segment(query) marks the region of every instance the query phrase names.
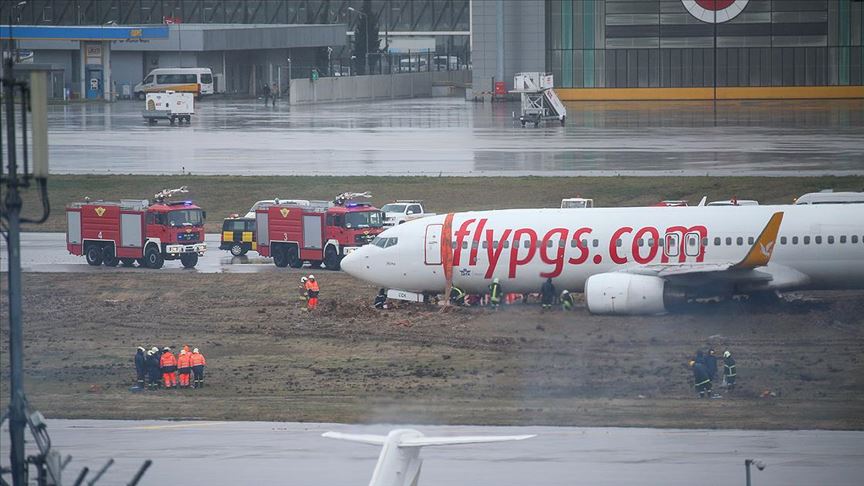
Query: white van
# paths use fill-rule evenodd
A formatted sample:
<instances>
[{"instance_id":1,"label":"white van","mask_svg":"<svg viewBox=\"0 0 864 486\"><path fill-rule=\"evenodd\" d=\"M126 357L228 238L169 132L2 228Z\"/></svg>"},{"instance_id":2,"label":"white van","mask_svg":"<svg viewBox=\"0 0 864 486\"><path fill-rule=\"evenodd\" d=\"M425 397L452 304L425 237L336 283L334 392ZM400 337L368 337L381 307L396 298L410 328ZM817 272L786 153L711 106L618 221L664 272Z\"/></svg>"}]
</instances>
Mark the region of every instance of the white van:
<instances>
[{"instance_id":1,"label":"white van","mask_svg":"<svg viewBox=\"0 0 864 486\"><path fill-rule=\"evenodd\" d=\"M795 200L795 205L848 204L857 204L864 203L864 192L844 192L822 191L820 192L804 194Z\"/></svg>"},{"instance_id":2,"label":"white van","mask_svg":"<svg viewBox=\"0 0 864 486\"><path fill-rule=\"evenodd\" d=\"M179 92L191 92L197 97L214 94L213 76L210 68L159 68L151 71L142 82L135 86L134 93L140 99L144 99L146 93L170 91Z\"/></svg>"}]
</instances>

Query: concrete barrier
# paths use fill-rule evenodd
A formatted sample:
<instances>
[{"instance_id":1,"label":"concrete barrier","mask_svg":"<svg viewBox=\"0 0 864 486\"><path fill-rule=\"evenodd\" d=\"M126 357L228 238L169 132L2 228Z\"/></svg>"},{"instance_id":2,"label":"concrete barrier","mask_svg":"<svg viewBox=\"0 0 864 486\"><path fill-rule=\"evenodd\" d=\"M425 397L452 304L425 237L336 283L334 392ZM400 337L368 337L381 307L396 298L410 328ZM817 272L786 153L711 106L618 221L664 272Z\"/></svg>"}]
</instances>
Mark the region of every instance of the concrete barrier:
<instances>
[{"instance_id":1,"label":"concrete barrier","mask_svg":"<svg viewBox=\"0 0 864 486\"><path fill-rule=\"evenodd\" d=\"M420 97L445 96L456 96L470 84L471 70L460 71L439 71L415 73L397 73L386 75L354 76L348 77L325 77L313 82L309 79L294 79L290 81L289 101L291 105L300 104L320 103Z\"/></svg>"}]
</instances>

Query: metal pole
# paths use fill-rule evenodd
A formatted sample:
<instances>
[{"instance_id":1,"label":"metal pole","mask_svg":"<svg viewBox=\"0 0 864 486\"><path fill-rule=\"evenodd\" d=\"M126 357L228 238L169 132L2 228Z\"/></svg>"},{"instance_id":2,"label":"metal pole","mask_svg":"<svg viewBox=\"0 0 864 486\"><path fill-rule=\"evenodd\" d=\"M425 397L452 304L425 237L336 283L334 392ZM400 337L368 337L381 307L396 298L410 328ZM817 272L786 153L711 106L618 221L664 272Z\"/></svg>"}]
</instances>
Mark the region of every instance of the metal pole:
<instances>
[{"instance_id":1,"label":"metal pole","mask_svg":"<svg viewBox=\"0 0 864 486\"><path fill-rule=\"evenodd\" d=\"M363 74L369 75L369 60L368 56L369 52L369 33L368 14L364 13L365 31L365 45L366 43L365 50L365 73Z\"/></svg>"},{"instance_id":2,"label":"metal pole","mask_svg":"<svg viewBox=\"0 0 864 486\"><path fill-rule=\"evenodd\" d=\"M10 371L10 402L9 406L10 452L10 460L14 486L23 486L27 485L27 473L25 459L24 430L27 424L23 386L23 346L20 253L20 213L22 202L18 189L18 183L15 136L13 73L13 65L11 57L7 62L6 77L3 81L5 102L7 130L8 177L7 182L6 206L8 230L8 274L10 333L9 337Z\"/></svg>"},{"instance_id":3,"label":"metal pole","mask_svg":"<svg viewBox=\"0 0 864 486\"><path fill-rule=\"evenodd\" d=\"M713 29L713 62L714 66L713 79L713 116L714 126L717 127L717 70L718 66L717 57L717 14L715 9L713 14L714 18Z\"/></svg>"},{"instance_id":4,"label":"metal pole","mask_svg":"<svg viewBox=\"0 0 864 486\"><path fill-rule=\"evenodd\" d=\"M503 0L496 0L496 32L497 54L497 64L496 77L499 81L504 79L504 4ZM493 85L493 93L494 91L494 83Z\"/></svg>"},{"instance_id":5,"label":"metal pole","mask_svg":"<svg viewBox=\"0 0 864 486\"><path fill-rule=\"evenodd\" d=\"M751 486L751 474L750 470L751 462L750 458L745 460L746 480L746 486Z\"/></svg>"}]
</instances>

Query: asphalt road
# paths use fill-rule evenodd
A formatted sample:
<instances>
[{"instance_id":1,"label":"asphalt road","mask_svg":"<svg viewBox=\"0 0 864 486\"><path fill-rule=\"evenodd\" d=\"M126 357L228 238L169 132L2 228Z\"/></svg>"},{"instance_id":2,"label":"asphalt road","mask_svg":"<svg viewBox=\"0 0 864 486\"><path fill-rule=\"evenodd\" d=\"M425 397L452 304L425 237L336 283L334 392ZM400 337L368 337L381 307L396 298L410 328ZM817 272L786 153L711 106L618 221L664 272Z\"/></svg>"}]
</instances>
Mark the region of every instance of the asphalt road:
<instances>
[{"instance_id":1,"label":"asphalt road","mask_svg":"<svg viewBox=\"0 0 864 486\"><path fill-rule=\"evenodd\" d=\"M716 112L710 102L597 102L568 104L568 124L523 128L512 119L519 103L476 103L450 98L437 98L320 105L267 107L263 102L206 100L197 104L191 126L147 125L139 114L144 102L127 101L110 104L79 104L49 107L51 170L59 174L173 174L177 173L255 175L459 175L463 176L574 175L769 175L864 174L864 100L720 102Z\"/></svg>"},{"instance_id":2,"label":"asphalt road","mask_svg":"<svg viewBox=\"0 0 864 486\"><path fill-rule=\"evenodd\" d=\"M21 234L21 268L25 272L72 273L135 272L153 272L154 270L135 267L127 268L120 266L113 268L102 266L96 267L88 265L83 256L75 256L68 253L65 240L65 233L43 233L32 232ZM207 234L205 240L209 247L204 256L199 258L198 263L194 269L184 269L179 260L165 262L164 268L156 271L169 273L186 272L213 273L230 272L239 273L272 272L278 270L270 259L261 258L254 252L242 257L234 257L227 251L219 250L220 234ZM0 237L0 271L7 272L8 258L5 241Z\"/></svg>"},{"instance_id":3,"label":"asphalt road","mask_svg":"<svg viewBox=\"0 0 864 486\"><path fill-rule=\"evenodd\" d=\"M539 434L536 438L514 443L424 448L421 485L595 485L661 484L671 486L744 484L744 459L757 458L768 464L764 471L752 470L754 485L765 486L800 484L830 484L834 486L858 486L864 476L864 432L697 430L621 428L424 426L413 427L428 435ZM85 465L95 472L112 456L116 462L98 484L125 484L146 458L154 461L141 484L175 483L225 485L232 484L363 485L369 482L378 452L378 447L321 438L321 433L330 430L347 432L384 434L393 427L298 423L252 422L197 422L48 420L52 443L62 453L74 456L66 477L74 478ZM8 427L4 424L0 445L8 451ZM0 459L8 465L6 453Z\"/></svg>"}]
</instances>

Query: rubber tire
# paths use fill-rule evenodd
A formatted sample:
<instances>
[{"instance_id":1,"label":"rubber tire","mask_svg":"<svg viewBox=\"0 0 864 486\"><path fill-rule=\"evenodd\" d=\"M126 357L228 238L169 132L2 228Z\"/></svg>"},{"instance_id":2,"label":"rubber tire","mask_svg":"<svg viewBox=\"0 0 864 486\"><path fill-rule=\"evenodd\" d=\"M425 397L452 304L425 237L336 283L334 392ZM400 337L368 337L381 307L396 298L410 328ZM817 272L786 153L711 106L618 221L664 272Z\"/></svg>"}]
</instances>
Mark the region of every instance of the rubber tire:
<instances>
[{"instance_id":1,"label":"rubber tire","mask_svg":"<svg viewBox=\"0 0 864 486\"><path fill-rule=\"evenodd\" d=\"M246 251L241 244L237 243L234 243L229 250L232 255L236 257L243 256L246 252Z\"/></svg>"},{"instance_id":2,"label":"rubber tire","mask_svg":"<svg viewBox=\"0 0 864 486\"><path fill-rule=\"evenodd\" d=\"M181 263L183 267L189 269L193 268L197 265L199 257L197 253L185 253L180 256Z\"/></svg>"},{"instance_id":3,"label":"rubber tire","mask_svg":"<svg viewBox=\"0 0 864 486\"><path fill-rule=\"evenodd\" d=\"M325 254L324 264L327 269L331 270L336 271L340 270L341 266L341 260L337 252L333 246L331 246L326 249Z\"/></svg>"},{"instance_id":4,"label":"rubber tire","mask_svg":"<svg viewBox=\"0 0 864 486\"><path fill-rule=\"evenodd\" d=\"M288 265L292 268L301 268L303 265L303 261L300 259L296 248L292 247L287 252L287 257Z\"/></svg>"},{"instance_id":5,"label":"rubber tire","mask_svg":"<svg viewBox=\"0 0 864 486\"><path fill-rule=\"evenodd\" d=\"M322 261L314 260L309 262L310 268L315 269L320 269L323 262Z\"/></svg>"},{"instance_id":6,"label":"rubber tire","mask_svg":"<svg viewBox=\"0 0 864 486\"><path fill-rule=\"evenodd\" d=\"M160 269L164 264L164 258L155 246L150 246L145 250L144 257L144 267L152 269Z\"/></svg>"},{"instance_id":7,"label":"rubber tire","mask_svg":"<svg viewBox=\"0 0 864 486\"><path fill-rule=\"evenodd\" d=\"M131 267L135 264L135 259L131 258L121 258L120 260L120 264L124 267Z\"/></svg>"},{"instance_id":8,"label":"rubber tire","mask_svg":"<svg viewBox=\"0 0 864 486\"><path fill-rule=\"evenodd\" d=\"M102 248L98 245L92 244L88 246L85 255L87 263L92 266L98 266L102 264L103 260Z\"/></svg>"},{"instance_id":9,"label":"rubber tire","mask_svg":"<svg viewBox=\"0 0 864 486\"><path fill-rule=\"evenodd\" d=\"M114 253L114 251L111 246L107 246L103 248L103 264L107 267L115 267L119 264L119 260Z\"/></svg>"},{"instance_id":10,"label":"rubber tire","mask_svg":"<svg viewBox=\"0 0 864 486\"><path fill-rule=\"evenodd\" d=\"M287 267L289 262L287 252L284 248L279 247L279 248L274 249L272 256L275 265L280 268Z\"/></svg>"}]
</instances>

